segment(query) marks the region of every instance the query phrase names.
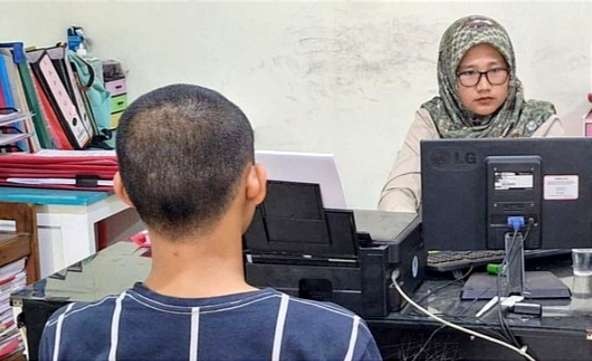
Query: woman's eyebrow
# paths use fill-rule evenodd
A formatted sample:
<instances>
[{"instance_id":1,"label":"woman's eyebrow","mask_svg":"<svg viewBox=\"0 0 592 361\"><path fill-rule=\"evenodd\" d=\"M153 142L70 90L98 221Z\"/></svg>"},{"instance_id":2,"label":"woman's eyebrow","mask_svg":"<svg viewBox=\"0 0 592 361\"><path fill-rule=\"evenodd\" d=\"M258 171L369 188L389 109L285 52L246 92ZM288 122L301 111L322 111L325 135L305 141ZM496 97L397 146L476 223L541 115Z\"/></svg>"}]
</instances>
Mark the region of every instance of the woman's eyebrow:
<instances>
[{"instance_id":1,"label":"woman's eyebrow","mask_svg":"<svg viewBox=\"0 0 592 361\"><path fill-rule=\"evenodd\" d=\"M493 61L487 62L484 66L484 70L489 70L491 67L496 66L505 66L505 63L501 61L495 60L491 60ZM472 70L479 69L480 67L476 64L470 63L472 64L462 65L459 67L459 71Z\"/></svg>"}]
</instances>

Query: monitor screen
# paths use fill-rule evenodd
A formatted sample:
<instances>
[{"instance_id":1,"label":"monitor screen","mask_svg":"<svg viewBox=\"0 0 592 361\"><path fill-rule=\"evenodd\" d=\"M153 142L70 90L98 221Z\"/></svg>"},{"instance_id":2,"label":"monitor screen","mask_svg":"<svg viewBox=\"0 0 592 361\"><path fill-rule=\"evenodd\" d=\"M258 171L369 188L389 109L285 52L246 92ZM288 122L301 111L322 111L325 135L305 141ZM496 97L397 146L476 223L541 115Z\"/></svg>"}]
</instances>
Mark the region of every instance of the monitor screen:
<instances>
[{"instance_id":1,"label":"monitor screen","mask_svg":"<svg viewBox=\"0 0 592 361\"><path fill-rule=\"evenodd\" d=\"M481 139L431 140L421 142L422 209L423 234L427 250L471 250L504 249L504 236L513 230L508 224L510 216L524 219L525 249L553 249L592 248L592 138L561 138Z\"/></svg>"}]
</instances>

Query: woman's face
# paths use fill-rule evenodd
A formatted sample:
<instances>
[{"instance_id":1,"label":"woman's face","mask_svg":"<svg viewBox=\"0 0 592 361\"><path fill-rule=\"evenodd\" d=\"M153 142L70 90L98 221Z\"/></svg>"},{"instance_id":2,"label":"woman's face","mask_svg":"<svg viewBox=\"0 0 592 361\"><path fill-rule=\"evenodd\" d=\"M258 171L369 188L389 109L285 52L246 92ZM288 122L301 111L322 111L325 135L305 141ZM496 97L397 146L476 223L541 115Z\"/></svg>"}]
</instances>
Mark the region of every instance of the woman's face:
<instances>
[{"instance_id":1,"label":"woman's face","mask_svg":"<svg viewBox=\"0 0 592 361\"><path fill-rule=\"evenodd\" d=\"M488 44L479 44L468 50L462 59L457 70L457 89L458 95L462 104L466 109L479 116L487 116L498 110L502 105L508 96L509 82L509 75L510 71L503 57L495 48Z\"/></svg>"}]
</instances>

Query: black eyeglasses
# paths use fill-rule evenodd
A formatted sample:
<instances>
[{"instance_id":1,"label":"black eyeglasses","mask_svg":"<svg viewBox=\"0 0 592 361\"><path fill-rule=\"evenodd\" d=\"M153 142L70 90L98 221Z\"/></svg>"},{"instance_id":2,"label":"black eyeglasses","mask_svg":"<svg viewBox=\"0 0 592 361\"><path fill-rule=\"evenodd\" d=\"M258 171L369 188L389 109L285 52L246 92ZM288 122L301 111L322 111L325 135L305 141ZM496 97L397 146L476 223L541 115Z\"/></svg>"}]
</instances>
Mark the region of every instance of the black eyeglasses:
<instances>
[{"instance_id":1,"label":"black eyeglasses","mask_svg":"<svg viewBox=\"0 0 592 361\"><path fill-rule=\"evenodd\" d=\"M481 80L481 78L484 74L489 84L494 85L501 85L505 83L508 78L509 74L508 69L504 68L493 68L483 72L473 70L469 70L457 73L458 80L462 86L467 87L472 87L477 85Z\"/></svg>"}]
</instances>

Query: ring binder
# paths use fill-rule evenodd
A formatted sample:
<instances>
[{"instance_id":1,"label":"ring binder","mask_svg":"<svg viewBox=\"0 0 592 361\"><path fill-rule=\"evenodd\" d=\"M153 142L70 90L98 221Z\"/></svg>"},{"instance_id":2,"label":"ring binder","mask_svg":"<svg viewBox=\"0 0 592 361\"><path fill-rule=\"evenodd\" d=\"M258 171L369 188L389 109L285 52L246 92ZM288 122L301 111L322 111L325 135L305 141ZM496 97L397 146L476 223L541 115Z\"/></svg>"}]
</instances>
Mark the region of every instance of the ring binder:
<instances>
[{"instance_id":1,"label":"ring binder","mask_svg":"<svg viewBox=\"0 0 592 361\"><path fill-rule=\"evenodd\" d=\"M92 132L85 125L85 121L81 118L73 101L70 97L57 71L46 50L37 50L27 54L31 63L34 72L40 82L42 89L45 93L56 113L68 140L76 149L81 149L91 142ZM37 52L41 52L40 56Z\"/></svg>"}]
</instances>

